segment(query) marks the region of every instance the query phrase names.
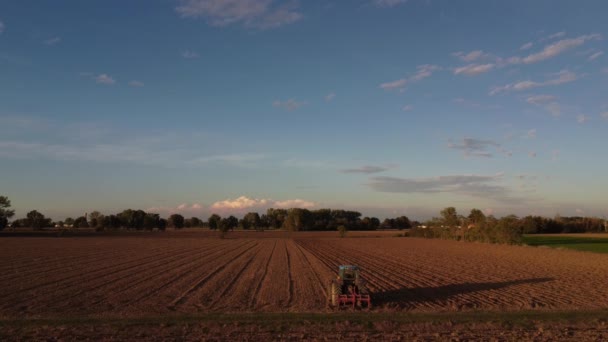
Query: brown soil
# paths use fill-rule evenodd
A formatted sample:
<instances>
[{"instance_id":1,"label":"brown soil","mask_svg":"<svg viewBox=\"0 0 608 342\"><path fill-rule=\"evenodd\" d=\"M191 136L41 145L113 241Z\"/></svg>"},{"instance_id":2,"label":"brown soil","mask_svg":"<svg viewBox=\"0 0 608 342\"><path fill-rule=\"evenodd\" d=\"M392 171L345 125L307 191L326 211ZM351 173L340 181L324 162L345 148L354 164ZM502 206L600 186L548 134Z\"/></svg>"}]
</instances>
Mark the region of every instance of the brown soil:
<instances>
[{"instance_id":1,"label":"brown soil","mask_svg":"<svg viewBox=\"0 0 608 342\"><path fill-rule=\"evenodd\" d=\"M391 312L428 313L445 312L546 310L596 310L608 307L608 255L540 248L393 237L398 232L379 232L353 233L351 238L338 238L337 233L239 232L230 232L227 239L218 239L215 232L190 230L186 232L175 232L113 236L79 237L0 237L0 320L70 317L122 317L129 318L156 315L241 312L332 312L326 307L325 288L330 278L334 277L339 264L355 264L360 266L372 292L373 313Z\"/></svg>"}]
</instances>

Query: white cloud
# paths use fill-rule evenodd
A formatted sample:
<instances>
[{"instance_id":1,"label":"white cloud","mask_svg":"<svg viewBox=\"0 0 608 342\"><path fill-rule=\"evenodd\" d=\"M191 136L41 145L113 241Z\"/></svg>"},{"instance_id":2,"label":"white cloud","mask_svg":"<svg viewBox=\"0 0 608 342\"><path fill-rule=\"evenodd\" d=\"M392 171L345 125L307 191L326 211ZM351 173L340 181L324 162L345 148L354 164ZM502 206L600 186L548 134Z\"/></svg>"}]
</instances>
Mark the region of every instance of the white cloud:
<instances>
[{"instance_id":1,"label":"white cloud","mask_svg":"<svg viewBox=\"0 0 608 342\"><path fill-rule=\"evenodd\" d=\"M311 208L316 206L317 204L314 202L298 199L292 199L294 200L276 201L274 202L274 206L278 208Z\"/></svg>"},{"instance_id":2,"label":"white cloud","mask_svg":"<svg viewBox=\"0 0 608 342\"><path fill-rule=\"evenodd\" d=\"M304 102L300 102L294 99L289 99L285 101L277 100L273 101L272 105L275 107L284 109L290 111L296 110L297 109L308 103Z\"/></svg>"},{"instance_id":3,"label":"white cloud","mask_svg":"<svg viewBox=\"0 0 608 342\"><path fill-rule=\"evenodd\" d=\"M329 94L325 96L325 101L328 102L332 101L335 98L336 94L332 92L330 93Z\"/></svg>"},{"instance_id":4,"label":"white cloud","mask_svg":"<svg viewBox=\"0 0 608 342\"><path fill-rule=\"evenodd\" d=\"M44 41L45 44L51 46L59 43L60 41L61 43L61 38L57 36L56 37L50 38Z\"/></svg>"},{"instance_id":5,"label":"white cloud","mask_svg":"<svg viewBox=\"0 0 608 342\"><path fill-rule=\"evenodd\" d=\"M603 51L599 51L599 52L594 53L588 57L588 61L592 61L603 55L604 53Z\"/></svg>"},{"instance_id":6,"label":"white cloud","mask_svg":"<svg viewBox=\"0 0 608 342\"><path fill-rule=\"evenodd\" d=\"M583 114L579 114L577 117L577 122L581 124L582 124L586 123L589 119L589 117Z\"/></svg>"},{"instance_id":7,"label":"white cloud","mask_svg":"<svg viewBox=\"0 0 608 342\"><path fill-rule=\"evenodd\" d=\"M520 50L527 50L533 47L533 43L531 42L527 42L529 43L523 44L520 48Z\"/></svg>"},{"instance_id":8,"label":"white cloud","mask_svg":"<svg viewBox=\"0 0 608 342\"><path fill-rule=\"evenodd\" d=\"M4 32L5 28L5 24L0 20L0 34L2 34Z\"/></svg>"},{"instance_id":9,"label":"white cloud","mask_svg":"<svg viewBox=\"0 0 608 342\"><path fill-rule=\"evenodd\" d=\"M300 199L291 199L280 201L276 201L269 199L264 199L252 198L245 196L241 196L235 199L228 199L214 203L209 207L212 211L220 213L244 213L248 211L255 211L257 212L264 211L269 208L311 208L316 206L315 202L308 201Z\"/></svg>"},{"instance_id":10,"label":"white cloud","mask_svg":"<svg viewBox=\"0 0 608 342\"><path fill-rule=\"evenodd\" d=\"M294 1L288 2L281 5L275 5L278 1L270 0L179 0L180 5L175 8L176 11L180 16L188 18L204 18L210 25L223 27L234 24L240 24L248 28L265 29L274 28L288 24L294 23L302 18L302 14L298 10L298 3Z\"/></svg>"},{"instance_id":11,"label":"white cloud","mask_svg":"<svg viewBox=\"0 0 608 342\"><path fill-rule=\"evenodd\" d=\"M152 207L145 209L146 212L153 213L161 214L161 216L168 216L174 214L180 214L185 216L189 219L189 216L199 216L204 213L205 209L203 205L199 203L195 203L191 204L184 203L174 207Z\"/></svg>"},{"instance_id":12,"label":"white cloud","mask_svg":"<svg viewBox=\"0 0 608 342\"><path fill-rule=\"evenodd\" d=\"M548 45L541 51L530 55L521 59L521 62L528 64L536 63L542 61L552 58L566 51L584 44L587 41L601 38L600 34L592 34L588 35L585 35L574 38L564 39Z\"/></svg>"},{"instance_id":13,"label":"white cloud","mask_svg":"<svg viewBox=\"0 0 608 342\"><path fill-rule=\"evenodd\" d=\"M182 51L181 56L186 59L196 59L200 57L198 53L190 50L184 50L186 51Z\"/></svg>"},{"instance_id":14,"label":"white cloud","mask_svg":"<svg viewBox=\"0 0 608 342\"><path fill-rule=\"evenodd\" d=\"M407 111L411 111L413 108L413 106L411 105L406 105L402 107L402 111L407 112Z\"/></svg>"},{"instance_id":15,"label":"white cloud","mask_svg":"<svg viewBox=\"0 0 608 342\"><path fill-rule=\"evenodd\" d=\"M455 75L462 74L469 76L473 76L488 72L489 71L493 69L495 65L490 63L491 64L470 64L462 67L456 68L454 69L454 73Z\"/></svg>"},{"instance_id":16,"label":"white cloud","mask_svg":"<svg viewBox=\"0 0 608 342\"><path fill-rule=\"evenodd\" d=\"M543 103L551 102L556 100L556 97L552 95L534 95L536 96L532 96L528 97L526 101L531 104L538 105L545 104Z\"/></svg>"},{"instance_id":17,"label":"white cloud","mask_svg":"<svg viewBox=\"0 0 608 342\"><path fill-rule=\"evenodd\" d=\"M100 84L111 85L115 84L116 82L113 78L106 74L101 74L95 77L94 78L95 82Z\"/></svg>"},{"instance_id":18,"label":"white cloud","mask_svg":"<svg viewBox=\"0 0 608 342\"><path fill-rule=\"evenodd\" d=\"M427 64L417 66L417 71L413 75L408 78L403 78L393 81L380 84L379 87L387 91L394 90L404 91L406 84L420 81L431 76L434 71L441 70L439 66Z\"/></svg>"},{"instance_id":19,"label":"white cloud","mask_svg":"<svg viewBox=\"0 0 608 342\"><path fill-rule=\"evenodd\" d=\"M431 76L433 72L441 69L440 67L435 65L426 64L424 65L420 65L417 67L417 71L410 79L411 82L419 81L423 79Z\"/></svg>"},{"instance_id":20,"label":"white cloud","mask_svg":"<svg viewBox=\"0 0 608 342\"><path fill-rule=\"evenodd\" d=\"M558 32L547 37L546 39L555 39L563 37L566 35L566 32L562 31L560 32Z\"/></svg>"},{"instance_id":21,"label":"white cloud","mask_svg":"<svg viewBox=\"0 0 608 342\"><path fill-rule=\"evenodd\" d=\"M404 79L400 79L393 81L380 84L380 88L387 90L393 90L397 89L401 90L405 89L405 87L408 81L407 80L407 79L402 78Z\"/></svg>"},{"instance_id":22,"label":"white cloud","mask_svg":"<svg viewBox=\"0 0 608 342\"><path fill-rule=\"evenodd\" d=\"M140 81L134 80L133 80L129 82L129 85L133 87L143 87L144 85L144 83Z\"/></svg>"},{"instance_id":23,"label":"white cloud","mask_svg":"<svg viewBox=\"0 0 608 342\"><path fill-rule=\"evenodd\" d=\"M377 6L380 7L393 7L401 4L405 4L408 0L372 0L372 3Z\"/></svg>"},{"instance_id":24,"label":"white cloud","mask_svg":"<svg viewBox=\"0 0 608 342\"><path fill-rule=\"evenodd\" d=\"M489 56L486 54L481 50L475 50L468 53L465 53L461 51L451 54L459 58L463 61L468 62L472 62L483 57Z\"/></svg>"},{"instance_id":25,"label":"white cloud","mask_svg":"<svg viewBox=\"0 0 608 342\"><path fill-rule=\"evenodd\" d=\"M578 76L573 72L567 70L563 70L559 72L551 75L557 77L543 82L539 82L527 80L492 88L489 94L491 95L495 95L502 92L513 91L520 91L527 90L540 87L549 86L553 86L571 82L577 80Z\"/></svg>"}]
</instances>

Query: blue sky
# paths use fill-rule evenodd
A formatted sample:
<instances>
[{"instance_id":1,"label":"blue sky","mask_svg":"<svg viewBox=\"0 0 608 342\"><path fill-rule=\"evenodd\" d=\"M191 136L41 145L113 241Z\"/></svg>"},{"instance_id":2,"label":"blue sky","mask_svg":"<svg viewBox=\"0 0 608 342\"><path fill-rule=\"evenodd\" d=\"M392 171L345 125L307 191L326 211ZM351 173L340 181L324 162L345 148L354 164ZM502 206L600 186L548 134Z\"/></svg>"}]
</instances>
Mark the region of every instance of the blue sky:
<instances>
[{"instance_id":1,"label":"blue sky","mask_svg":"<svg viewBox=\"0 0 608 342\"><path fill-rule=\"evenodd\" d=\"M383 218L404 214L416 219L429 218L448 205L466 214L473 206L496 215L607 215L608 162L604 158L608 120L607 3L603 1L447 1L434 0L282 1L276 0L36 1L24 0L0 2L0 194L10 197L19 217L34 208L58 220L96 210L109 213L128 208L207 217L212 212L240 215L248 211L265 211L267 207L347 208Z\"/></svg>"}]
</instances>

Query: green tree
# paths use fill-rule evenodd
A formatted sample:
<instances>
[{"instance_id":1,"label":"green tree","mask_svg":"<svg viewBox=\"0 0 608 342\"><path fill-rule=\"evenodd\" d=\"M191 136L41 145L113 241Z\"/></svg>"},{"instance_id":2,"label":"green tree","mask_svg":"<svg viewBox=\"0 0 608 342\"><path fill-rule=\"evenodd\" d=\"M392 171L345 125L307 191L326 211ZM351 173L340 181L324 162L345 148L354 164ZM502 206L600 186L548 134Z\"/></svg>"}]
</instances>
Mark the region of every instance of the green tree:
<instances>
[{"instance_id":1,"label":"green tree","mask_svg":"<svg viewBox=\"0 0 608 342\"><path fill-rule=\"evenodd\" d=\"M88 222L85 216L81 216L74 220L73 228L88 228L89 226Z\"/></svg>"},{"instance_id":2,"label":"green tree","mask_svg":"<svg viewBox=\"0 0 608 342\"><path fill-rule=\"evenodd\" d=\"M10 200L5 196L0 196L0 231L7 227L9 219L14 216L14 210L10 210L11 204Z\"/></svg>"},{"instance_id":3,"label":"green tree","mask_svg":"<svg viewBox=\"0 0 608 342\"><path fill-rule=\"evenodd\" d=\"M184 227L184 218L182 215L178 214L173 214L169 217L168 222L168 226L172 228L180 229Z\"/></svg>"},{"instance_id":4,"label":"green tree","mask_svg":"<svg viewBox=\"0 0 608 342\"><path fill-rule=\"evenodd\" d=\"M449 227L455 227L459 225L459 218L455 208L453 207L448 207L443 209L440 213L442 220L443 225Z\"/></svg>"},{"instance_id":5,"label":"green tree","mask_svg":"<svg viewBox=\"0 0 608 342\"><path fill-rule=\"evenodd\" d=\"M31 210L26 216L28 223L29 226L35 230L41 229L46 227L50 225L50 220L46 219L44 215L35 210Z\"/></svg>"},{"instance_id":6,"label":"green tree","mask_svg":"<svg viewBox=\"0 0 608 342\"><path fill-rule=\"evenodd\" d=\"M213 230L217 229L219 228L219 224L221 220L221 218L220 216L216 214L212 214L209 218L208 220L209 228Z\"/></svg>"},{"instance_id":7,"label":"green tree","mask_svg":"<svg viewBox=\"0 0 608 342\"><path fill-rule=\"evenodd\" d=\"M467 217L470 223L476 225L474 226L479 226L485 224L486 220L486 216L485 215L481 210L474 208L472 209L471 209L470 213Z\"/></svg>"},{"instance_id":8,"label":"green tree","mask_svg":"<svg viewBox=\"0 0 608 342\"><path fill-rule=\"evenodd\" d=\"M98 211L92 211L88 216L88 223L91 228L103 228L103 215Z\"/></svg>"},{"instance_id":9,"label":"green tree","mask_svg":"<svg viewBox=\"0 0 608 342\"><path fill-rule=\"evenodd\" d=\"M298 231L303 230L311 226L312 222L312 215L310 211L306 209L297 208L293 208L288 210L287 216L283 224L283 227L291 231Z\"/></svg>"},{"instance_id":10,"label":"green tree","mask_svg":"<svg viewBox=\"0 0 608 342\"><path fill-rule=\"evenodd\" d=\"M252 228L258 230L261 226L261 220L260 215L256 212L248 212L243 218L243 227L244 229L248 229Z\"/></svg>"}]
</instances>

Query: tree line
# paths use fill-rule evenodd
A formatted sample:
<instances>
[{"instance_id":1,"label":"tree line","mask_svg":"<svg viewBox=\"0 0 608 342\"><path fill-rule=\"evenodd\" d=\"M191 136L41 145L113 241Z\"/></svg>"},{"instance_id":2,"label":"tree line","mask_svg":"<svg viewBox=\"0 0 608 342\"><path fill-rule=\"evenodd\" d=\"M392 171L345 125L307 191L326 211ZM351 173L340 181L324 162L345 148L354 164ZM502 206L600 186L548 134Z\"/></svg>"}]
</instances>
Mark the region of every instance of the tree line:
<instances>
[{"instance_id":1,"label":"tree line","mask_svg":"<svg viewBox=\"0 0 608 342\"><path fill-rule=\"evenodd\" d=\"M26 227L36 229L51 227L66 228L93 228L97 230L131 229L138 230L157 230L189 228L207 228L225 231L239 228L247 230L274 229L285 229L293 231L335 231L342 227L346 230L409 229L414 228L409 235L415 236L447 238L494 242L500 240L517 240L523 234L548 233L567 233L600 232L608 230L606 220L594 217L561 217L547 218L539 216L527 216L520 218L514 215L509 215L498 219L491 215L486 216L480 209L472 209L467 216L459 215L454 207L447 207L440 212L440 216L424 222L412 221L406 216L385 219L382 223L377 217L362 217L361 212L346 210L322 209L312 210L300 208L282 209L271 208L261 215L256 212L249 212L240 219L232 215L225 217L213 213L206 221L196 217L186 218L179 214L172 214L166 219L155 213L148 213L142 210L128 209L116 214L105 215L97 211L74 218L69 217L62 221L54 222L36 210L28 212L26 217L14 220L10 224L12 228ZM9 226L9 221L14 215L10 200L4 196L0 196L0 230Z\"/></svg>"},{"instance_id":2,"label":"tree line","mask_svg":"<svg viewBox=\"0 0 608 342\"><path fill-rule=\"evenodd\" d=\"M557 216L553 218L549 218L538 216L527 216L520 218L515 215L509 215L498 219L492 215L486 216L480 209L472 209L468 216L459 215L454 207L447 207L440 212L440 216L436 217L417 226L409 232L409 236L431 238L437 238L459 240L515 244L520 243L524 234L571 233L591 233L608 231L608 222L602 218L592 217L565 217Z\"/></svg>"}]
</instances>

